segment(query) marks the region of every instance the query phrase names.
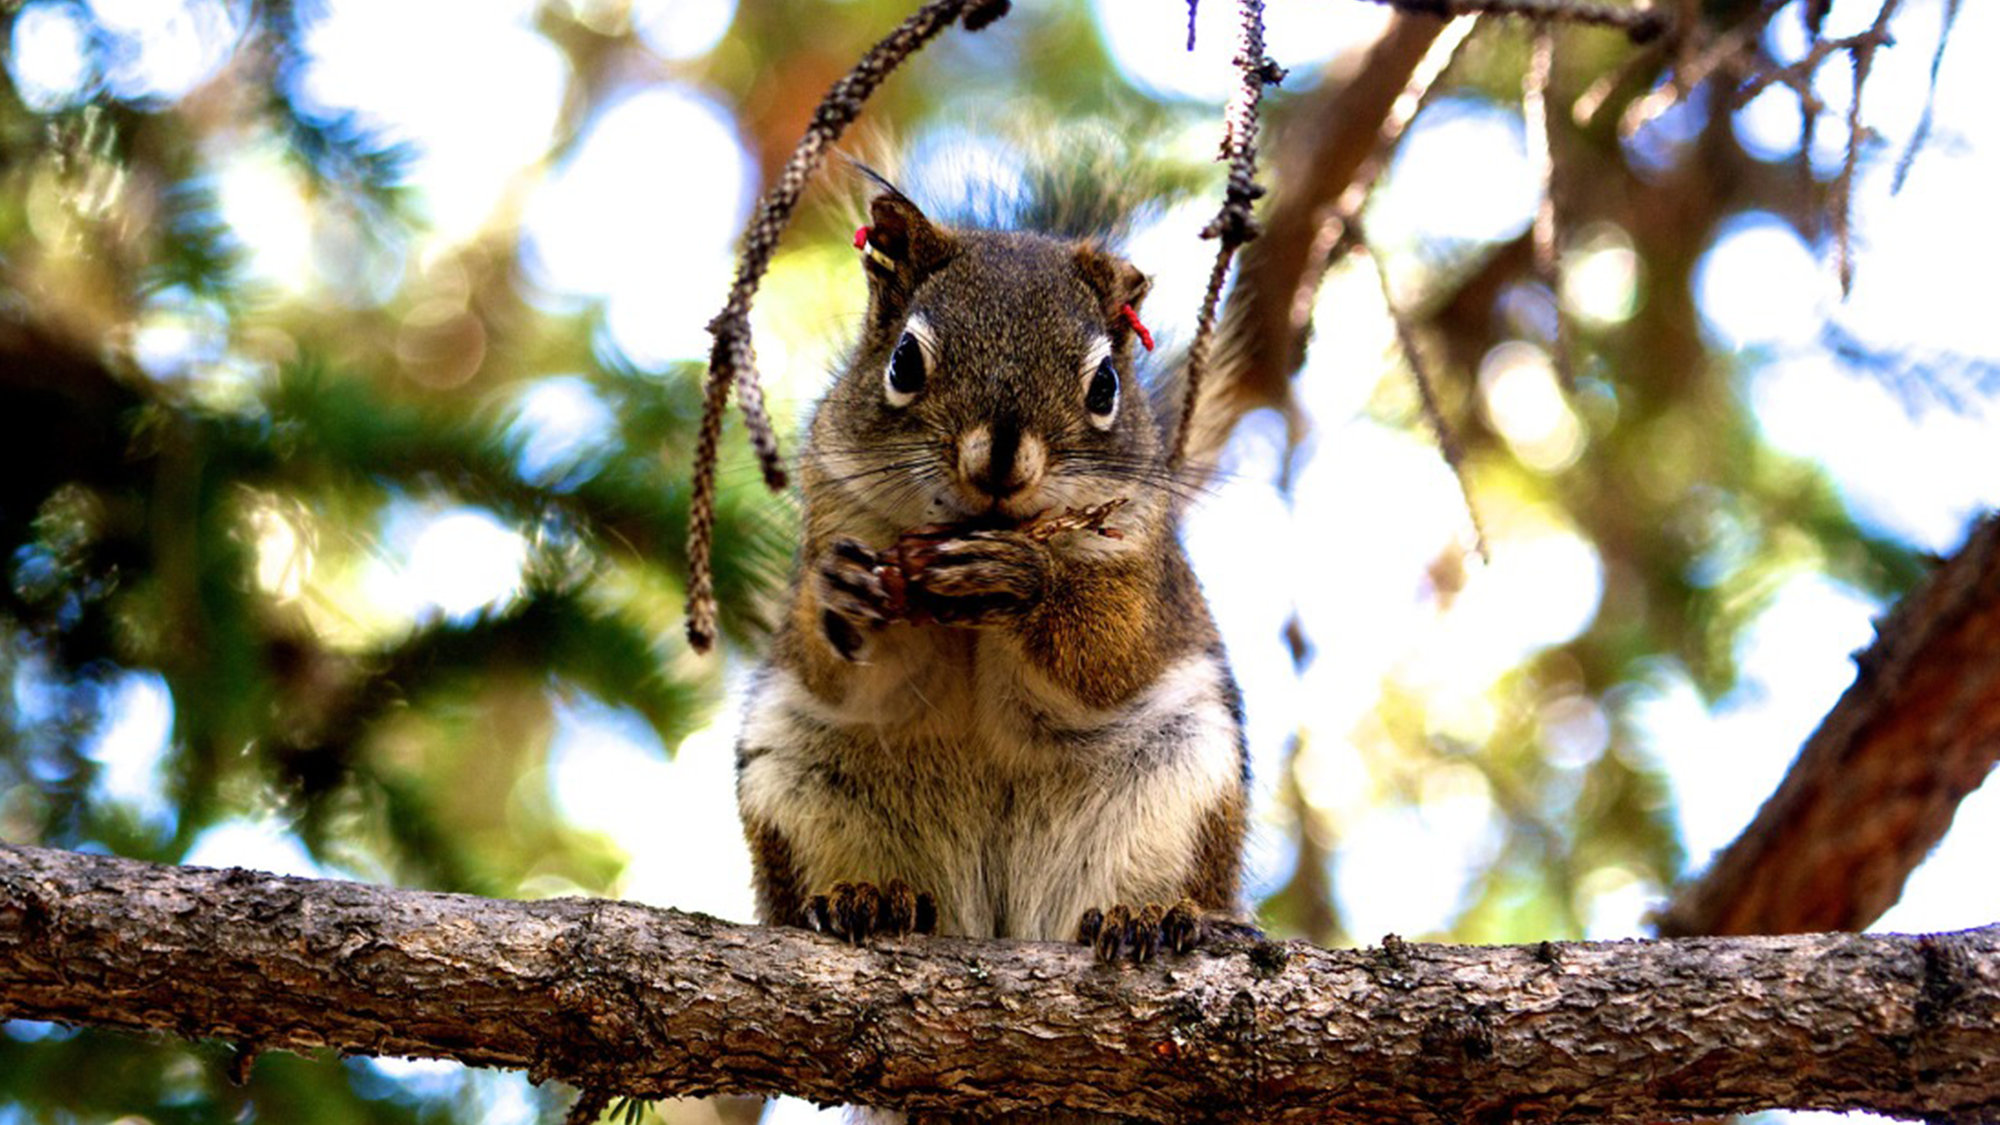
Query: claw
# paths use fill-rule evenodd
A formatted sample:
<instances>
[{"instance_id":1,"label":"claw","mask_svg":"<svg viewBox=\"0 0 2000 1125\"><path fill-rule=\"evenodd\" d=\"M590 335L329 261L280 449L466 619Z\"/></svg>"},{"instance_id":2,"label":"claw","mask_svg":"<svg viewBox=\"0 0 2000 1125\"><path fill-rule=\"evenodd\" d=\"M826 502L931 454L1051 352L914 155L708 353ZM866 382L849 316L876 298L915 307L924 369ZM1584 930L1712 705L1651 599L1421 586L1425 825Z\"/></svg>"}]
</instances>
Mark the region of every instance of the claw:
<instances>
[{"instance_id":1,"label":"claw","mask_svg":"<svg viewBox=\"0 0 2000 1125\"><path fill-rule=\"evenodd\" d=\"M827 893L810 896L805 907L805 922L810 928L855 944L863 943L873 936L902 936L914 933L933 933L937 924L936 901L929 893L917 891L904 881L897 878L882 888L867 882L835 884Z\"/></svg>"},{"instance_id":2,"label":"claw","mask_svg":"<svg viewBox=\"0 0 2000 1125\"><path fill-rule=\"evenodd\" d=\"M1104 910L1092 908L1085 911L1079 923L1077 941L1092 948L1100 961L1113 962L1127 958L1143 964L1163 952L1186 954L1214 933L1227 933L1230 923L1223 921L1219 932L1211 926L1208 914L1192 899L1183 899L1170 906L1150 902L1136 911L1119 904Z\"/></svg>"},{"instance_id":3,"label":"claw","mask_svg":"<svg viewBox=\"0 0 2000 1125\"><path fill-rule=\"evenodd\" d=\"M840 658L853 663L864 659L870 632L899 617L899 598L886 589L876 554L854 539L843 539L837 541L821 556L814 574L821 607L820 628L824 639Z\"/></svg>"},{"instance_id":4,"label":"claw","mask_svg":"<svg viewBox=\"0 0 2000 1125\"><path fill-rule=\"evenodd\" d=\"M1158 951L1161 941L1161 922L1166 910L1157 904L1150 904L1131 920L1128 930L1133 959L1141 964L1150 961Z\"/></svg>"},{"instance_id":5,"label":"claw","mask_svg":"<svg viewBox=\"0 0 2000 1125\"><path fill-rule=\"evenodd\" d=\"M1098 908L1092 907L1085 912L1080 922L1077 939L1079 944L1094 946L1104 924L1104 912Z\"/></svg>"},{"instance_id":6,"label":"claw","mask_svg":"<svg viewBox=\"0 0 2000 1125\"><path fill-rule=\"evenodd\" d=\"M1200 910L1192 901L1183 899L1164 915L1160 927L1163 944L1177 954L1185 954L1202 940L1203 928Z\"/></svg>"},{"instance_id":7,"label":"claw","mask_svg":"<svg viewBox=\"0 0 2000 1125\"><path fill-rule=\"evenodd\" d=\"M1102 926L1095 943L1095 950L1099 960L1108 962L1119 961L1127 942L1131 919L1129 909L1118 904L1105 913Z\"/></svg>"}]
</instances>

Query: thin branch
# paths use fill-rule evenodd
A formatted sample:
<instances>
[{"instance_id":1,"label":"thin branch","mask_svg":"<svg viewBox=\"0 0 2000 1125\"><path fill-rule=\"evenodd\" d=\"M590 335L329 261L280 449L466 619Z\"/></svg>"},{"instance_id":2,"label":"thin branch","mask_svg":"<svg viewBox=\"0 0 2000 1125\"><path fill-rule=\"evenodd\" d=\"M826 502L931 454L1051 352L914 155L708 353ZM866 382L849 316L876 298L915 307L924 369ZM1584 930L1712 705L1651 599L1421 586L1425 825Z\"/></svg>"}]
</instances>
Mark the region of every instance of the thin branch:
<instances>
[{"instance_id":1,"label":"thin branch","mask_svg":"<svg viewBox=\"0 0 2000 1125\"><path fill-rule=\"evenodd\" d=\"M1899 193L1916 158L1928 142L1932 129L1938 81L1942 60L1961 6L1961 0L1946 0L1937 44L1930 64L1925 102L1919 121L1903 153L1897 163L1892 182L1892 194Z\"/></svg>"},{"instance_id":2,"label":"thin branch","mask_svg":"<svg viewBox=\"0 0 2000 1125\"><path fill-rule=\"evenodd\" d=\"M1197 326L1185 366L1183 402L1173 441L1170 465L1177 468L1183 464L1214 337L1220 296L1230 263L1238 248L1256 237L1259 231L1251 210L1265 190L1255 182L1258 117L1264 86L1279 84L1285 73L1264 53L1263 0L1239 0L1240 24L1238 51L1234 59L1242 80L1226 111L1224 136L1218 158L1230 165L1224 201L1217 215L1201 232L1202 238L1218 240L1218 250L1197 319Z\"/></svg>"},{"instance_id":3,"label":"thin branch","mask_svg":"<svg viewBox=\"0 0 2000 1125\"><path fill-rule=\"evenodd\" d=\"M1327 224L1343 231L1335 238L1328 256L1318 264L1322 272L1341 256L1347 227L1361 216L1413 122L1430 102L1443 76L1449 71L1480 22L1476 17L1460 17L1445 25L1380 120L1372 150L1333 205Z\"/></svg>"},{"instance_id":4,"label":"thin branch","mask_svg":"<svg viewBox=\"0 0 2000 1125\"><path fill-rule=\"evenodd\" d=\"M739 926L696 915L580 898L508 902L227 870L165 867L112 857L0 846L0 1016L253 1041L262 1048L447 1058L636 1098L779 1091L823 1102L856 1102L918 1113L1107 1113L1139 1121L1380 1122L1624 1123L1779 1108L1859 1109L1969 1124L2000 1110L2000 927L1922 938L1858 935L1492 947L1411 945L1389 936L1378 949L1330 953L1300 943L1238 942L1140 967L1101 964L1077 945L918 937L857 949L801 930Z\"/></svg>"},{"instance_id":5,"label":"thin branch","mask_svg":"<svg viewBox=\"0 0 2000 1125\"><path fill-rule=\"evenodd\" d=\"M1852 243L1852 196L1859 163L1859 153L1870 132L1862 123L1861 110L1864 93L1877 50L1893 41L1888 36L1888 25L1901 0L1885 0L1865 41L1858 43L1851 51L1853 78L1847 121L1849 135L1841 172L1834 183L1830 206L1833 212L1838 274L1843 298L1851 293L1854 270Z\"/></svg>"},{"instance_id":6,"label":"thin branch","mask_svg":"<svg viewBox=\"0 0 2000 1125\"><path fill-rule=\"evenodd\" d=\"M1851 293L1854 271L1852 239L1852 197L1862 149L1872 134L1862 120L1862 102L1877 50L1894 44L1888 28L1902 0L1884 0L1869 28L1854 35L1830 39L1815 38L1806 53L1794 63L1765 69L1747 79L1736 92L1736 104L1743 105L1777 83L1792 89L1801 105L1800 161L1809 176L1818 118L1825 108L1811 88L1822 65L1837 54L1847 54L1853 73L1846 119L1848 136L1841 169L1832 182L1828 206L1834 232L1837 272L1843 297ZM1896 185L1928 128L1928 98L1926 116L1899 166ZM1933 61L1933 83L1943 46L1942 40Z\"/></svg>"},{"instance_id":7,"label":"thin branch","mask_svg":"<svg viewBox=\"0 0 2000 1125\"><path fill-rule=\"evenodd\" d=\"M774 432L767 417L754 360L749 314L752 300L800 196L829 149L860 112L867 99L902 62L962 15L966 30L979 30L1007 13L1011 0L931 0L872 48L827 93L776 182L765 195L745 234L736 277L723 310L709 323L713 344L692 488L689 545L688 637L695 651L707 652L716 637L716 611L711 560L718 444L723 412L732 385L738 390L746 427L758 454L766 484L774 491L785 488L786 476Z\"/></svg>"},{"instance_id":8,"label":"thin branch","mask_svg":"<svg viewBox=\"0 0 2000 1125\"><path fill-rule=\"evenodd\" d=\"M1887 44L1882 31L1872 27L1852 36L1816 40L1800 59L1792 63L1763 70L1751 77L1736 93L1734 99L1736 106L1745 105L1773 85L1785 85L1803 98L1813 100L1815 105L1820 105L1810 87L1819 69L1829 59L1837 54L1858 52L1864 48L1871 50Z\"/></svg>"},{"instance_id":9,"label":"thin branch","mask_svg":"<svg viewBox=\"0 0 2000 1125\"><path fill-rule=\"evenodd\" d=\"M1360 215L1401 140L1477 25L1473 18L1461 18L1443 28L1382 116L1375 145L1329 210L1314 241L1314 253L1324 251L1326 257L1315 261L1315 272L1301 282L1317 286L1319 275L1344 252L1365 254L1375 270L1386 313L1390 316L1419 395L1422 410L1439 448L1458 485L1474 536L1475 548L1482 561L1490 562L1490 547L1474 499L1464 460L1463 449L1436 396L1435 381L1417 344L1413 325L1398 305L1382 258L1368 245L1362 230ZM1310 297L1294 297L1295 309L1310 310Z\"/></svg>"},{"instance_id":10,"label":"thin branch","mask_svg":"<svg viewBox=\"0 0 2000 1125\"><path fill-rule=\"evenodd\" d=\"M1669 81L1627 105L1619 120L1618 130L1621 137L1631 137L1647 124L1682 102L1692 91L1717 73L1736 74L1748 68L1744 60L1755 47L1775 9L1768 9L1722 35L1713 37L1696 53L1694 38L1685 39ZM1575 120L1587 128L1607 101L1606 97L1593 97L1600 91L1594 86L1575 106ZM1603 92L1607 95L1612 87L1606 87Z\"/></svg>"},{"instance_id":11,"label":"thin branch","mask_svg":"<svg viewBox=\"0 0 2000 1125\"><path fill-rule=\"evenodd\" d=\"M1563 282L1558 240L1553 151L1552 117L1548 110L1548 94L1554 66L1554 31L1545 23L1536 25L1531 40L1530 63L1523 82L1523 111L1529 160L1537 171L1542 191L1531 229L1537 277L1550 292L1555 318L1555 332L1551 342L1555 369L1564 391L1574 392L1575 378L1568 317L1563 309Z\"/></svg>"},{"instance_id":12,"label":"thin branch","mask_svg":"<svg viewBox=\"0 0 2000 1125\"><path fill-rule=\"evenodd\" d=\"M1529 18L1539 22L1579 24L1607 27L1623 31L1633 43L1647 43L1659 38L1673 25L1665 11L1651 6L1630 6L1586 0L1371 0L1409 13L1447 18L1468 15L1488 15Z\"/></svg>"},{"instance_id":13,"label":"thin branch","mask_svg":"<svg viewBox=\"0 0 2000 1125\"><path fill-rule=\"evenodd\" d=\"M1435 383L1416 338L1414 327L1395 299L1391 280L1381 256L1372 250L1356 219L1349 219L1348 228L1355 250L1369 260L1376 273L1385 309L1394 325L1396 334L1419 395L1422 411L1442 455L1457 482L1474 536L1476 550L1482 561L1490 563L1491 559L1488 542L1471 487L1466 467L1463 447L1443 411L1435 390Z\"/></svg>"}]
</instances>

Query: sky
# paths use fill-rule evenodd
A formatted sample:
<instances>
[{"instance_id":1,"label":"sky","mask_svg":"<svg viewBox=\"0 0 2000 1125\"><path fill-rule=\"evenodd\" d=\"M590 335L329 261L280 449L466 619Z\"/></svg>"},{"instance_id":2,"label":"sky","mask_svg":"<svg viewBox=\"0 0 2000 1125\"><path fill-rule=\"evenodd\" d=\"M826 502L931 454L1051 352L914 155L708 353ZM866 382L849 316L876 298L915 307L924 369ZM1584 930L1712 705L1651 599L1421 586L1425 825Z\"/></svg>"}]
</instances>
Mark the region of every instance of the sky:
<instances>
[{"instance_id":1,"label":"sky","mask_svg":"<svg viewBox=\"0 0 2000 1125\"><path fill-rule=\"evenodd\" d=\"M1445 545L1468 542L1469 521L1455 481L1425 438L1370 421L1361 410L1394 343L1372 274L1342 267L1320 296L1318 341L1297 386L1318 436L1288 498L1275 488L1282 448L1275 427L1252 420L1231 448L1231 477L1190 518L1185 535L1245 684L1257 773L1274 778L1286 737L1305 729L1308 797L1344 825L1335 882L1350 931L1364 937L1440 930L1497 844L1497 811L1483 781L1444 770L1409 809L1370 802L1370 766L1347 736L1375 704L1385 677L1420 686L1444 729L1475 743L1495 720L1485 696L1501 672L1588 626L1603 588L1599 561L1584 538L1533 512L1494 530L1492 563L1474 565L1449 613L1428 596L1424 572ZM604 301L612 342L645 368L702 355L755 187L743 141L717 95L672 78L611 103L545 180L533 175L554 127L567 64L532 28L530 0L340 0L312 33L302 93L311 105L357 111L418 153L409 174L432 224L418 259L472 236L499 211L521 208L527 274L556 302ZM1863 522L1947 554L1977 513L2000 502L2000 406L1984 398L1962 411L1910 406L1826 352L1823 325L1866 339L2000 360L1992 287L1949 274L1947 264L2000 262L2000 224L1987 218L2000 176L2000 72L1976 48L2000 40L2000 6L1967 3L1939 75L1933 143L1895 193L1892 160L1870 165L1857 182L1857 282L1843 301L1831 265L1775 220L1746 219L1706 250L1697 290L1705 326L1724 347L1768 359L1747 390L1774 445L1823 466ZM1642 725L1675 790L1677 823L1694 868L1739 832L1845 685L1882 605L1810 571L1793 577L1741 640L1742 685L1711 707L1682 675L1664 674L1641 703ZM547 783L566 817L602 827L632 859L617 891L637 900L749 919L749 869L734 821L730 748L747 666L732 662L717 722L669 749L635 715L583 701L561 703ZM1516 114L1455 102L1418 117L1370 219L1378 245L1510 237L1529 223L1538 190ZM145 48L100 80L117 94L173 99L215 70L235 18L221 0L35 0L16 18L13 80L41 108L80 96L83 16L138 31ZM517 533L480 509L406 501L385 517L381 555L361 594L384 619L471 614L519 591L525 547ZM318 275L306 201L267 143L247 137L217 154L220 203L259 280L296 294L363 282ZM1096 17L1120 69L1142 90L1219 105L1232 87L1230 5L1203 4L1200 48L1191 60L1144 0L1099 0ZM1990 785L1964 802L1953 831L1875 930L1938 931L1995 921L1989 857L2000 853L2000 789ZM1525 464L1556 472L1585 440L1543 354L1526 344L1492 355L1479 373L1483 409ZM91 744L106 794L162 816L156 763L172 728L172 701L157 675L131 672ZM529 478L555 477L587 462L610 416L575 374L554 373L524 390L516 410ZM1213 205L1200 200L1136 230L1127 251L1158 280L1148 317L1167 345L1186 337L1210 251L1191 236ZM1867 119L1895 147L1917 127L1942 3L1911 0L1867 88ZM1309 67L1381 29L1383 7L1346 3L1273 5L1269 38L1281 64ZM1629 248L1611 235L1584 241L1571 260L1570 314L1612 324L1630 312L1635 268ZM276 819L236 820L206 832L187 861L324 875ZM634 18L648 45L669 61L714 50L734 11L731 0L638 0ZM777 400L802 403L822 384L833 344L806 327L758 322L760 359ZM1644 886L1610 879L1589 901L1592 937L1640 936L1654 899ZM1776 152L1796 138L1796 110L1774 91L1738 115L1745 142ZM278 519L259 537L260 581L273 590L299 580L300 551ZM1558 750L1587 762L1609 736L1602 713L1579 703ZM176 313L143 334L164 366L201 340L201 326ZM1273 641L1292 614L1329 642L1302 676ZM1252 888L1270 890L1284 859L1268 828L1251 845ZM499 1121L530 1105L503 1077L478 1077ZM1827 34L1858 30L1874 6L1840 0ZM1777 20L1771 46L1783 58L1803 50L1790 16ZM680 863L688 836L727 843L702 864ZM444 1081L430 1064L382 1063L402 1080ZM1370 528L1366 551L1327 540L1331 528ZM1823 69L1826 99L1844 105L1845 66ZM815 1117L803 1103L783 1103L768 1120L792 1123ZM1826 128L1824 161L1838 160L1840 129ZM459 45L445 60L430 45L447 36ZM580 13L609 9L598 0L570 0ZM781 259L768 288L790 283Z\"/></svg>"}]
</instances>

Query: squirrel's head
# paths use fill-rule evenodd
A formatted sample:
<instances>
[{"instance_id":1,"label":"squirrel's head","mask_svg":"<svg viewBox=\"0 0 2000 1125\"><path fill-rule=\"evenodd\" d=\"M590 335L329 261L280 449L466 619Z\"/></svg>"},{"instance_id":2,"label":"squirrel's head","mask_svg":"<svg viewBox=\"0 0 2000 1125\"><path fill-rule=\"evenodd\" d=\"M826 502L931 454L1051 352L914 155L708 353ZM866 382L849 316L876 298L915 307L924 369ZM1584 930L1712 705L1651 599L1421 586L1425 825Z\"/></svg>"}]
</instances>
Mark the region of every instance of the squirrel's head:
<instances>
[{"instance_id":1,"label":"squirrel's head","mask_svg":"<svg viewBox=\"0 0 2000 1125\"><path fill-rule=\"evenodd\" d=\"M1158 424L1133 372L1137 309L1151 283L1137 268L1094 243L1065 241L1033 233L946 228L933 224L911 201L891 189L877 196L856 242L871 291L867 320L854 355L814 420L812 450L821 483L894 528L968 519L1013 524L1046 510L1089 506L1122 496L1144 511L1165 477Z\"/></svg>"}]
</instances>

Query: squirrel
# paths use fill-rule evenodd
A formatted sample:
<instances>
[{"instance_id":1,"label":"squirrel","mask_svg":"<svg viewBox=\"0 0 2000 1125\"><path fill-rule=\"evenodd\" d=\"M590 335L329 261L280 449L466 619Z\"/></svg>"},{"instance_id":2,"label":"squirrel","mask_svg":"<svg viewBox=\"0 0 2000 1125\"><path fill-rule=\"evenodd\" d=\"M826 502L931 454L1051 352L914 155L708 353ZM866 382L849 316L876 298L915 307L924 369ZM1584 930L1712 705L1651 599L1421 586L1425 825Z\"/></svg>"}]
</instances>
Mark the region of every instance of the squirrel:
<instances>
[{"instance_id":1,"label":"squirrel","mask_svg":"<svg viewBox=\"0 0 2000 1125\"><path fill-rule=\"evenodd\" d=\"M1095 240L933 222L907 197L880 177L856 243L868 288L868 310L849 359L811 418L800 459L804 538L786 609L749 693L736 758L737 792L762 922L812 927L854 942L912 932L1085 942L1102 961L1144 960L1221 935L1253 934L1237 906L1249 791L1241 693L1177 532L1184 488L1169 462L1166 420L1132 375L1147 276Z\"/></svg>"}]
</instances>

